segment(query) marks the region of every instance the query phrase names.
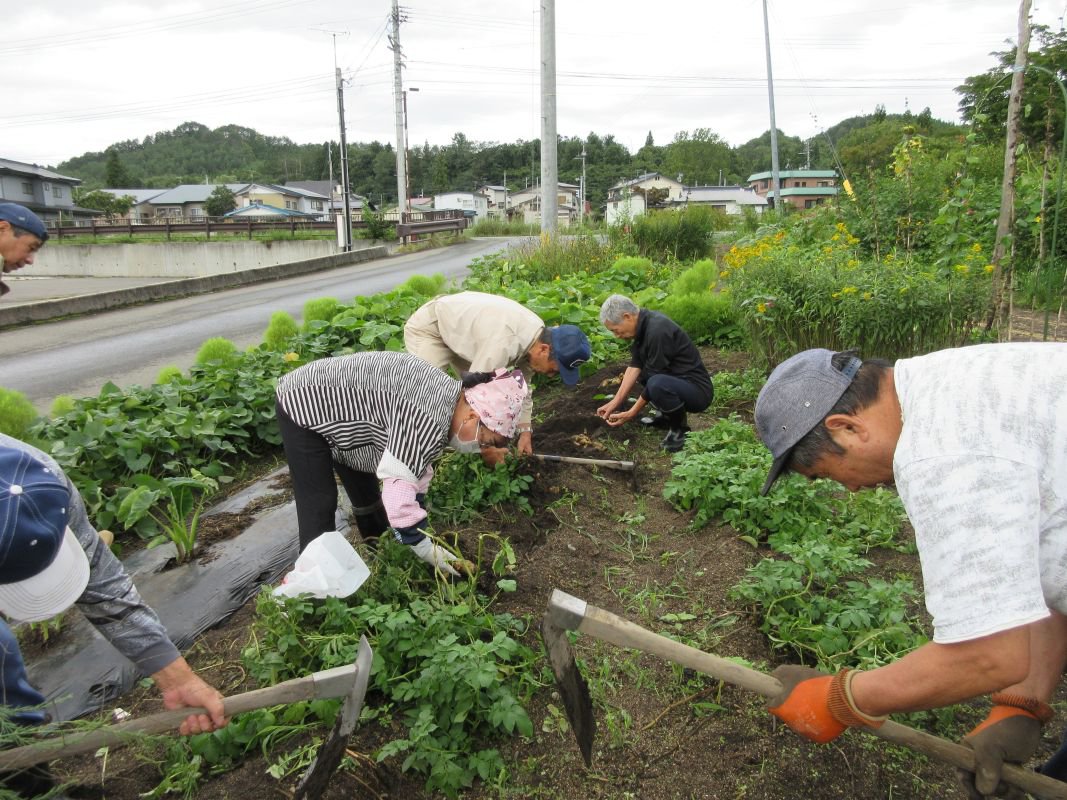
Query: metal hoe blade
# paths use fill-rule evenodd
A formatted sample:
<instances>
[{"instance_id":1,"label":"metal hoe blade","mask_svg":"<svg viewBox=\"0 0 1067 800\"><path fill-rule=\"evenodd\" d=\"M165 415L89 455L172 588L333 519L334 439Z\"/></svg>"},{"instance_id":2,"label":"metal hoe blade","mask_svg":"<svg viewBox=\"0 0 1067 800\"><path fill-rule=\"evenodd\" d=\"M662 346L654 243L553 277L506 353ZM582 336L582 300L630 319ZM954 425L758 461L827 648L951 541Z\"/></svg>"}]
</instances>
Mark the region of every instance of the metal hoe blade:
<instances>
[{"instance_id":1,"label":"metal hoe blade","mask_svg":"<svg viewBox=\"0 0 1067 800\"><path fill-rule=\"evenodd\" d=\"M541 631L568 719L587 767L591 766L592 745L596 728L588 685L575 664L573 651L567 638L566 631L574 629L581 620L582 614L575 615L566 605L556 605L556 592L542 621ZM575 598L569 598L583 604Z\"/></svg>"},{"instance_id":2,"label":"metal hoe blade","mask_svg":"<svg viewBox=\"0 0 1067 800\"><path fill-rule=\"evenodd\" d=\"M372 664L373 652L365 637L361 636L356 661L356 678L351 690L345 699L332 731L320 747L314 760L298 784L293 795L294 800L319 800L342 758L348 738L354 730L362 709Z\"/></svg>"}]
</instances>

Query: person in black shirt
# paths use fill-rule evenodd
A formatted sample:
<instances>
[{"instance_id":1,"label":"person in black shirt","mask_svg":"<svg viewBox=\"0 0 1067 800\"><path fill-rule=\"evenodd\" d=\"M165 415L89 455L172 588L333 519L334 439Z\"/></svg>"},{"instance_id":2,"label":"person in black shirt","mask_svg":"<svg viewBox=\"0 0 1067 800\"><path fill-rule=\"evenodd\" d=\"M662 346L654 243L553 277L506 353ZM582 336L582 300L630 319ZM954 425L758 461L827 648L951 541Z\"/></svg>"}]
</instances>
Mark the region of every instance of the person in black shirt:
<instances>
[{"instance_id":1,"label":"person in black shirt","mask_svg":"<svg viewBox=\"0 0 1067 800\"><path fill-rule=\"evenodd\" d=\"M618 426L638 416L646 404L650 403L662 413L669 429L660 446L669 453L682 450L689 429L686 411L699 412L709 407L713 397L712 381L697 349L687 334L669 318L660 312L640 309L630 298L616 294L607 298L601 307L600 320L615 337L634 340L631 349L631 361L613 398L598 408L596 413L610 425ZM644 386L644 390L629 410L618 411L637 382Z\"/></svg>"}]
</instances>

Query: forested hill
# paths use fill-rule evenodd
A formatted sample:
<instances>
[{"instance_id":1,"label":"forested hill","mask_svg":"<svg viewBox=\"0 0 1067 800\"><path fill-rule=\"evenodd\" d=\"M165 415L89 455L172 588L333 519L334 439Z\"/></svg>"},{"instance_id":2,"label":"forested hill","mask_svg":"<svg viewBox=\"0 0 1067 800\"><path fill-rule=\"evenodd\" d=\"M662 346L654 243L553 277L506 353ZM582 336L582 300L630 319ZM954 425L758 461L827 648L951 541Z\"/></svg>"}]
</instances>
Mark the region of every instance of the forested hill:
<instances>
[{"instance_id":1,"label":"forested hill","mask_svg":"<svg viewBox=\"0 0 1067 800\"><path fill-rule=\"evenodd\" d=\"M248 128L230 124L213 130L196 122L186 122L175 129L116 143L103 152L89 152L55 166L58 171L84 180L86 188L164 188L183 183L257 181L283 183L288 180L316 180L330 178L328 147L332 152L335 181L340 174L338 144L297 144L286 137L268 136ZM670 143L656 144L650 134L639 151L632 153L609 134L561 138L559 151L560 181L578 184L581 168L580 152L585 144L588 195L595 204L602 203L611 184L650 171L681 178L688 185L742 184L749 174L770 169L770 132L734 148L707 128L678 132ZM539 140L500 144L475 142L458 132L449 144L413 146L410 155L410 185L413 196L451 190L471 190L484 183L508 185L513 191L539 179ZM933 136L958 135L959 127L930 118L928 111L918 116L879 113L845 120L807 142L779 131L780 168L859 169L884 165L906 129ZM349 166L354 191L382 202L396 202L395 153L390 143L349 143Z\"/></svg>"}]
</instances>

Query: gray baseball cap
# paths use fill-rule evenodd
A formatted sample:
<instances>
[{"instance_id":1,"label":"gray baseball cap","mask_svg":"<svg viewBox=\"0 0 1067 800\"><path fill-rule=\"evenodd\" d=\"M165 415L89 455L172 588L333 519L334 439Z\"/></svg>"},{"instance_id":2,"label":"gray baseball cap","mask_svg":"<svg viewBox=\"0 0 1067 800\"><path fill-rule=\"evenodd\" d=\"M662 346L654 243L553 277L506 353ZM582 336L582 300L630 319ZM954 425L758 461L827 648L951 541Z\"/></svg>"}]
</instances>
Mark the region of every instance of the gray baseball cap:
<instances>
[{"instance_id":1,"label":"gray baseball cap","mask_svg":"<svg viewBox=\"0 0 1067 800\"><path fill-rule=\"evenodd\" d=\"M795 355L778 365L773 371L758 396L755 408L755 423L758 435L771 452L774 459L772 467L761 490L761 495L766 495L775 481L785 469L790 459L794 446L826 417L850 385L862 365L861 359L853 356L842 370L835 369L831 361L836 352L826 349L811 349Z\"/></svg>"}]
</instances>

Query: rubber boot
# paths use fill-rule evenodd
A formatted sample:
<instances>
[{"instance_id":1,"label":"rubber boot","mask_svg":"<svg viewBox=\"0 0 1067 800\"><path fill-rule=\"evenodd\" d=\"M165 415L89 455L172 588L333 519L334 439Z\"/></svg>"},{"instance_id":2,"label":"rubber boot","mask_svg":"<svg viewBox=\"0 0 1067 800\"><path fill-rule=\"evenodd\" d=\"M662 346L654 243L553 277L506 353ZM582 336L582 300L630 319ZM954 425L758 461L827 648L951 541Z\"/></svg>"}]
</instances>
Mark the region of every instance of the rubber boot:
<instances>
[{"instance_id":1,"label":"rubber boot","mask_svg":"<svg viewBox=\"0 0 1067 800\"><path fill-rule=\"evenodd\" d=\"M668 420L669 429L661 444L662 449L672 453L681 451L684 447L686 436L690 430L687 424L687 416L684 407L663 416Z\"/></svg>"}]
</instances>

